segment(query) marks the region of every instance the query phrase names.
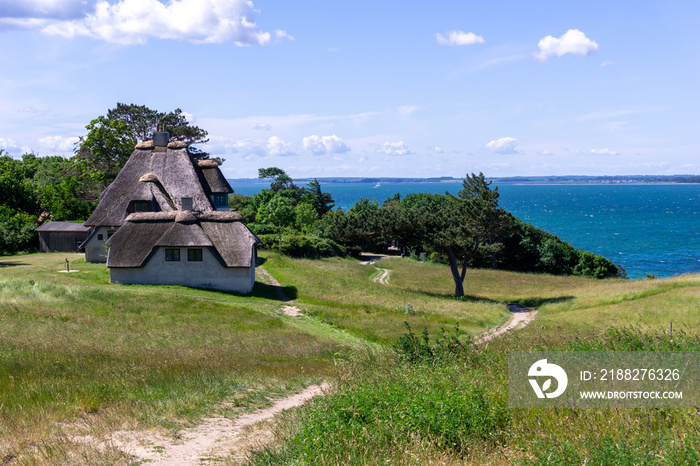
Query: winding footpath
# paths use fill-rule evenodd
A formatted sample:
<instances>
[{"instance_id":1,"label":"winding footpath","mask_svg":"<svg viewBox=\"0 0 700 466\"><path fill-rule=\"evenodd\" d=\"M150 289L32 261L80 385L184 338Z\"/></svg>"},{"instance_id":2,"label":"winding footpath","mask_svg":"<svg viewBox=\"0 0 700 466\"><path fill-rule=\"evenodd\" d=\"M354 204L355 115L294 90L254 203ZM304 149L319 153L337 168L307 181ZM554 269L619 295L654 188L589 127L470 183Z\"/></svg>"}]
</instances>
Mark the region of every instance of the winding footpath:
<instances>
[{"instance_id":1,"label":"winding footpath","mask_svg":"<svg viewBox=\"0 0 700 466\"><path fill-rule=\"evenodd\" d=\"M250 451L272 441L273 434L268 423L264 422L271 419L282 411L302 405L314 397L323 395L329 389L329 385L325 383L320 385L311 385L299 393L274 401L271 407L243 415L235 419L229 419L222 416L214 416L203 419L201 424L195 427L181 430L175 438L151 431L121 431L113 433L105 444L115 446L140 462L157 465L184 466L202 465L224 461L242 461ZM534 309L506 303L512 315L506 324L476 337L475 344L483 344L508 332L522 328L534 320L538 311ZM262 267L256 268L262 281L276 287L278 299L285 304L279 310L286 315L296 317L303 316L300 310L284 292L279 282ZM376 267L380 273L372 278L373 282L388 286L390 270ZM383 256L371 256L363 265L375 265ZM218 408L225 408L229 405L225 403Z\"/></svg>"}]
</instances>

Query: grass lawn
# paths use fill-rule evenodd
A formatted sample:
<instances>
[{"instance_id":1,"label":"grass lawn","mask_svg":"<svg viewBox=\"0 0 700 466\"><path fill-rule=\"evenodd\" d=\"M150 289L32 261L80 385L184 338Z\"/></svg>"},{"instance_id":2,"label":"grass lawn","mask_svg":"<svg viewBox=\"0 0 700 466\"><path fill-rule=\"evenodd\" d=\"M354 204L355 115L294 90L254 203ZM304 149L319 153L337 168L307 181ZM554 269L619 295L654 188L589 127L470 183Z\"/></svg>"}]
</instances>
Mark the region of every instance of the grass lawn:
<instances>
[{"instance_id":1,"label":"grass lawn","mask_svg":"<svg viewBox=\"0 0 700 466\"><path fill-rule=\"evenodd\" d=\"M624 349L621 342L638 339L642 348L656 348L671 344L664 332L672 321L676 348L699 351L700 274L661 280L598 280L485 270L468 270L463 299L452 296L454 286L448 267L395 258L382 259L377 266L389 270L389 286L372 282L378 268L352 259L304 260L262 251L263 265L281 284L305 317L285 316L277 287L258 281L250 297L181 287L111 285L105 265L85 263L81 255L35 254L0 258L0 462L15 464L129 464L125 455L113 448L100 449L75 439L76 434L101 438L113 430L159 428L174 434L182 427L193 425L224 401L234 403L224 414L231 416L269 404L269 397L285 395L322 380L334 381L335 393L283 417L277 446L259 454L257 464L431 464L509 464L516 459L527 464L571 464L610 456L620 464L675 464L647 461L636 453L644 449L667 458L692 459L691 451L700 449L698 413L675 410L507 410L507 352L513 349L574 349L573 343L609 350ZM405 321L418 336L426 328L432 344L444 329L451 332L458 323L462 341L507 321L506 301L538 308L538 318L527 328L438 362L407 363L390 348L406 333ZM605 329L634 327L625 338ZM75 273L64 273L67 256Z\"/></svg>"},{"instance_id":2,"label":"grass lawn","mask_svg":"<svg viewBox=\"0 0 700 466\"><path fill-rule=\"evenodd\" d=\"M268 297L271 290L260 283L251 297L178 287L109 285L109 274L104 264L86 264L80 255L38 254L0 258L0 452L0 457L42 459L45 453L53 458L83 454L86 462L111 462L121 455L107 458L59 434L72 429L71 423L89 421L89 432L94 436L115 429L158 426L173 429L194 423L223 400L233 400L243 411L267 404L267 398L297 391L332 374L333 357L342 346L318 331L313 334L287 322L291 320L278 311L282 303ZM67 256L75 273L64 273Z\"/></svg>"}]
</instances>

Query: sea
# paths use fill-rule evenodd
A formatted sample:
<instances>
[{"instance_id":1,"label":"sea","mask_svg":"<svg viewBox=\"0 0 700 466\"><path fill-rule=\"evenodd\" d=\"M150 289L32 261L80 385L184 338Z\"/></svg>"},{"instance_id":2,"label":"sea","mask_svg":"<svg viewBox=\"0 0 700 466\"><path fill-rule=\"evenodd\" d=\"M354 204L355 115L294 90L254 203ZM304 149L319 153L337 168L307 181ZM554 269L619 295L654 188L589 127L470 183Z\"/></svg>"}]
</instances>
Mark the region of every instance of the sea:
<instances>
[{"instance_id":1,"label":"sea","mask_svg":"<svg viewBox=\"0 0 700 466\"><path fill-rule=\"evenodd\" d=\"M700 273L700 184L602 183L556 184L550 183L540 184L494 183L491 187L497 186L500 194L500 205L520 219L552 233L576 248L603 255L625 269L630 279L644 278L651 275L661 278L687 273ZM375 199L381 203L398 192L401 196L417 192L458 194L462 182L384 182L380 184L363 182L321 183L321 190L331 194L337 207L347 210L360 198ZM229 180L236 194L253 195L268 187L270 183Z\"/></svg>"}]
</instances>

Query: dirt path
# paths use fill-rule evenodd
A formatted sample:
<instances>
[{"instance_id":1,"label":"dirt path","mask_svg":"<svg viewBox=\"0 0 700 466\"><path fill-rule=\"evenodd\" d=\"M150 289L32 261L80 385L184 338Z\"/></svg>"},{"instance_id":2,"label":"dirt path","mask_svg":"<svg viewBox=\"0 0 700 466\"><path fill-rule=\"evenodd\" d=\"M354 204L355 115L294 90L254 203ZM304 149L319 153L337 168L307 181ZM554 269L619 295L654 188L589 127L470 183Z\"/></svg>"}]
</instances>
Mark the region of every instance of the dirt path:
<instances>
[{"instance_id":1,"label":"dirt path","mask_svg":"<svg viewBox=\"0 0 700 466\"><path fill-rule=\"evenodd\" d=\"M373 282L382 284L387 285L389 285L388 277L391 270L387 269L376 268L380 273L379 275L375 276L372 280Z\"/></svg>"},{"instance_id":2,"label":"dirt path","mask_svg":"<svg viewBox=\"0 0 700 466\"><path fill-rule=\"evenodd\" d=\"M534 320L537 314L536 310L532 308L528 308L512 303L504 303L512 313L508 322L502 326L488 331L478 336L474 343L478 344L485 343L507 332L519 329L524 327ZM390 270L374 267L382 273L372 278L372 282L389 285L388 278ZM362 257L368 259L360 263L362 265L375 265L381 258L387 256L366 254L363 253Z\"/></svg>"},{"instance_id":3,"label":"dirt path","mask_svg":"<svg viewBox=\"0 0 700 466\"><path fill-rule=\"evenodd\" d=\"M302 392L276 401L271 407L241 416L233 420L220 416L205 418L200 425L180 431L175 438L149 431L122 431L114 433L107 443L135 457L137 462L145 462L156 465L184 466L209 464L209 462L234 461L244 461L247 453L271 441L273 436L267 421L284 410L299 406L314 397L322 395L330 387L325 383L320 386L316 385L309 386ZM507 332L527 326L535 317L538 311L513 304L506 304L512 313L510 320L504 325L481 335L476 341L477 344L485 343ZM285 295L280 283L260 266L257 271L262 281L277 288L280 301L286 303L280 310L289 316L298 316L302 315L298 307L289 304L294 302ZM373 282L388 285L389 270L377 268L381 273L373 278ZM373 260L366 264L374 264Z\"/></svg>"},{"instance_id":4,"label":"dirt path","mask_svg":"<svg viewBox=\"0 0 700 466\"><path fill-rule=\"evenodd\" d=\"M199 465L224 461L244 460L248 451L259 447L272 440L273 435L268 426L262 423L287 409L300 406L309 400L324 393L330 387L326 384L310 386L298 394L277 400L271 407L241 416L234 420L222 417L205 418L201 424L193 428L181 430L176 439L153 432L142 432L123 431L113 434L108 443L137 458L137 461L157 465L182 466ZM255 429L254 435L246 435L249 429Z\"/></svg>"},{"instance_id":5,"label":"dirt path","mask_svg":"<svg viewBox=\"0 0 700 466\"><path fill-rule=\"evenodd\" d=\"M516 330L524 327L534 320L538 312L532 308L527 308L516 304L506 303L506 305L512 313L508 322L502 326L491 330L477 337L476 344L480 344L485 343L504 334L505 332Z\"/></svg>"},{"instance_id":6,"label":"dirt path","mask_svg":"<svg viewBox=\"0 0 700 466\"><path fill-rule=\"evenodd\" d=\"M281 285L274 277L261 266L256 267L256 272L263 283L276 287L276 293L280 301L287 303L293 303L293 301L285 294ZM282 306L281 311L288 316L299 317L304 315L298 307L289 304Z\"/></svg>"}]
</instances>

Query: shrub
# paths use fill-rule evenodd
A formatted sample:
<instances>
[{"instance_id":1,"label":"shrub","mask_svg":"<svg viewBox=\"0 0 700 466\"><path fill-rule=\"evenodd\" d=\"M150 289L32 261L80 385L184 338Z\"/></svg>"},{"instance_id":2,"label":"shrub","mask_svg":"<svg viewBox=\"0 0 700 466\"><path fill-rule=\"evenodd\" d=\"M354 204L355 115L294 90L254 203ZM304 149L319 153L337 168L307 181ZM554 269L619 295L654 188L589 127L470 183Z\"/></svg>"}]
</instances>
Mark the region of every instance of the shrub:
<instances>
[{"instance_id":1,"label":"shrub","mask_svg":"<svg viewBox=\"0 0 700 466\"><path fill-rule=\"evenodd\" d=\"M337 257L336 256L342 257L347 255L346 249L331 240L321 238L298 235L283 235L282 240L282 253L293 257L306 258ZM260 247L264 249L277 251L279 248L279 236L276 234L262 234L257 236L261 239Z\"/></svg>"}]
</instances>

